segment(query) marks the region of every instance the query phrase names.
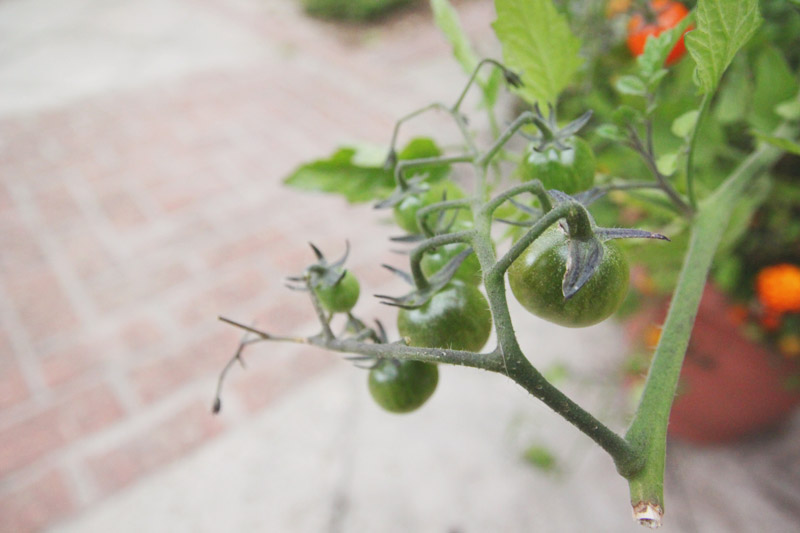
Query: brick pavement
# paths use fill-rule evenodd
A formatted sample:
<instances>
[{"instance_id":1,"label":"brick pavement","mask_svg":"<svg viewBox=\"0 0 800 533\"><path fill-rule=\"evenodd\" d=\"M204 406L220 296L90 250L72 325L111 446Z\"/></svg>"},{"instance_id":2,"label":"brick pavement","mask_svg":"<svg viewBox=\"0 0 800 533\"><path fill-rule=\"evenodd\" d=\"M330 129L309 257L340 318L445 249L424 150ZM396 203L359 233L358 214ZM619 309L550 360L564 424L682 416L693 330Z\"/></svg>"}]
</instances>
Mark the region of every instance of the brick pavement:
<instances>
[{"instance_id":1,"label":"brick pavement","mask_svg":"<svg viewBox=\"0 0 800 533\"><path fill-rule=\"evenodd\" d=\"M187 454L269 406L279 395L329 367L335 358L315 350L287 347L271 357L252 357L248 372L234 371L227 389L224 417L208 415L216 375L236 345L240 334L214 320L219 313L246 320L253 318L277 331L313 332L313 313L299 296L281 288L281 277L301 270L311 257L305 241L312 240L335 255L349 236L354 245L351 267L366 283L365 294L393 289L390 275L374 269L379 263L393 260L383 243L391 229L380 225L363 226L360 221L377 216L366 207L351 208L339 199L302 194L283 188L279 180L304 159L327 154L343 139L387 140L394 118L433 98L449 98L462 77L424 9L410 11L381 27L340 27L304 19L291 1L271 3L190 1L168 2L171 10L159 15L182 33L180 13L197 11L239 30L260 47L248 64L195 56L188 71L160 77L125 70L93 87L56 84L48 101L25 98L26 86L17 87L19 107L4 103L0 117L0 469L0 531L34 531L50 526ZM488 35L491 3L473 2L464 5L465 22L479 34ZM93 50L116 44L114 33L84 45ZM131 30L149 14L130 7ZM86 23L102 27L103 19L88 9ZM35 34L41 47L61 37ZM28 80L32 96L46 80ZM366 313L381 312L374 303L365 301ZM0 62L0 77L12 67ZM126 29L121 15L114 30ZM159 51L159 41L143 43Z\"/></svg>"}]
</instances>

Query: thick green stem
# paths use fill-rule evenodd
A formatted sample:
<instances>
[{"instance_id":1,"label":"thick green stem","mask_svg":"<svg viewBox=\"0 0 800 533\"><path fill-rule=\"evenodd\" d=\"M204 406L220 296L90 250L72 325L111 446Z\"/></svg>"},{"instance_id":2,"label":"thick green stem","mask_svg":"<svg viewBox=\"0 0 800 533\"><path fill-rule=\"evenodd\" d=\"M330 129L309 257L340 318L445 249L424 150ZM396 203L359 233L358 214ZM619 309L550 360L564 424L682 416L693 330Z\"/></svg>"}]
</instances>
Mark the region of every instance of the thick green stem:
<instances>
[{"instance_id":1,"label":"thick green stem","mask_svg":"<svg viewBox=\"0 0 800 533\"><path fill-rule=\"evenodd\" d=\"M517 341L508 307L505 285L505 272L516 257L548 227L561 218L582 216L576 213L574 205L562 204L547 213L497 262L488 232L492 209L482 209L475 212L477 230L471 242L484 273L484 281L498 339L497 351L501 355L505 374L592 439L611 455L619 471L624 475L630 475L641 466L641 461L624 439L606 426L547 381L525 356ZM585 212L581 207L580 212L585 216Z\"/></svg>"},{"instance_id":2,"label":"thick green stem","mask_svg":"<svg viewBox=\"0 0 800 533\"><path fill-rule=\"evenodd\" d=\"M717 249L737 200L753 179L777 160L781 152L772 146L763 145L745 160L717 191L702 203L693 223L689 247L648 376L639 406L625 438L645 459L644 468L629 479L631 501L635 511L640 513L643 521L658 523L663 512L663 486L666 444L667 424L683 361L707 276ZM784 126L777 133L785 136Z\"/></svg>"}]
</instances>

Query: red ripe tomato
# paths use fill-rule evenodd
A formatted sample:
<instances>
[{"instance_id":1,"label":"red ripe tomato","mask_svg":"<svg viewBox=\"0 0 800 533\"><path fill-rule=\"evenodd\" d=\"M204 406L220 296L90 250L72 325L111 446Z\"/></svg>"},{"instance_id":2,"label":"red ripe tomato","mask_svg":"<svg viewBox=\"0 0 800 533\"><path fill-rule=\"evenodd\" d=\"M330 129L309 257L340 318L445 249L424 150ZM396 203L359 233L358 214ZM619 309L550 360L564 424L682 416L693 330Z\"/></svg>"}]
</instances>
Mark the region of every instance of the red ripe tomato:
<instances>
[{"instance_id":1,"label":"red ripe tomato","mask_svg":"<svg viewBox=\"0 0 800 533\"><path fill-rule=\"evenodd\" d=\"M640 56L644 51L648 36L657 36L677 25L689 12L687 8L679 2L671 0L651 0L649 4L651 12L655 15L655 21L648 21L645 15L641 13L634 14L628 24L627 46L634 56ZM666 65L671 65L678 61L686 52L683 34L666 59ZM684 34L691 29L687 27Z\"/></svg>"}]
</instances>

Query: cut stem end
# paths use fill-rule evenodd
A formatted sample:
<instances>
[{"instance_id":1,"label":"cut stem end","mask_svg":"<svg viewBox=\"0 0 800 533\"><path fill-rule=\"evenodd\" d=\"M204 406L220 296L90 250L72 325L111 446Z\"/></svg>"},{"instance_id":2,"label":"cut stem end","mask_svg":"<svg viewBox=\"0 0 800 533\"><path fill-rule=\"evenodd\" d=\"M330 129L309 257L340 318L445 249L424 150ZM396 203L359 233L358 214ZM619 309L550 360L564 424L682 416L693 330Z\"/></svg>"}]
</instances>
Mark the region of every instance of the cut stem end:
<instances>
[{"instance_id":1,"label":"cut stem end","mask_svg":"<svg viewBox=\"0 0 800 533\"><path fill-rule=\"evenodd\" d=\"M639 502L633 506L633 518L641 525L653 529L658 529L661 525L663 514L663 510L661 506L646 502Z\"/></svg>"}]
</instances>

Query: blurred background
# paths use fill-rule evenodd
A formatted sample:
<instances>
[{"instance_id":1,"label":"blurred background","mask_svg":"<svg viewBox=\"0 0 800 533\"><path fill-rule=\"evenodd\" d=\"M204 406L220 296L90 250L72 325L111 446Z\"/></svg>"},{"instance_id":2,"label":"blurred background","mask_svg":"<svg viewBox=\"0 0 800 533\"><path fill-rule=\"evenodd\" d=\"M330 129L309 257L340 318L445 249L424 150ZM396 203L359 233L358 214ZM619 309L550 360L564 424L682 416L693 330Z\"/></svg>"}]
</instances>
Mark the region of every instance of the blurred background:
<instances>
[{"instance_id":1,"label":"blurred background","mask_svg":"<svg viewBox=\"0 0 800 533\"><path fill-rule=\"evenodd\" d=\"M218 374L235 350L241 334L217 320L218 314L285 334L313 335L316 321L305 296L284 289L283 280L313 262L309 240L334 258L351 242L349 267L362 281L361 315L393 323L393 311L378 305L371 294L399 294L403 288L380 263L402 264L386 239L397 231L368 206L349 206L339 197L304 194L282 186L282 179L302 162L327 155L346 140L388 144L395 119L429 102L452 100L466 81L423 1L413 2L374 22L334 22L309 17L295 0L1 0L0 5L0 531L229 531L334 532L638 531L630 518L626 485L602 450L500 376L456 368L443 368L438 392L420 412L402 417L382 412L368 397L365 372L322 350L281 344L255 345L246 352L247 369L233 368L225 387L222 414L209 414ZM795 444L774 435L723 448L672 445L667 483L667 531L795 531L800 519L797 489L800 461ZM608 323L576 332L551 325L523 313L516 326L535 363L563 377L565 388L616 430L624 429L629 404L617 387L624 340L616 325ZM491 0L456 2L463 24L482 53L500 57L489 26L494 17ZM433 135L444 143L456 137L440 116L414 122L407 133Z\"/></svg>"}]
</instances>

